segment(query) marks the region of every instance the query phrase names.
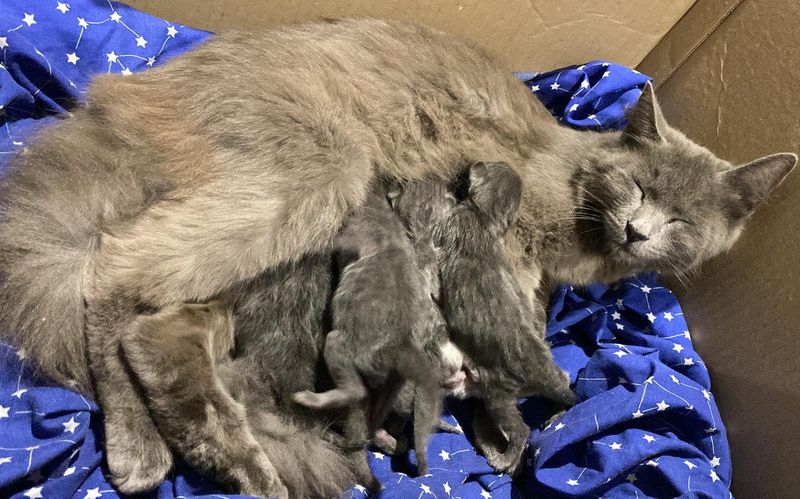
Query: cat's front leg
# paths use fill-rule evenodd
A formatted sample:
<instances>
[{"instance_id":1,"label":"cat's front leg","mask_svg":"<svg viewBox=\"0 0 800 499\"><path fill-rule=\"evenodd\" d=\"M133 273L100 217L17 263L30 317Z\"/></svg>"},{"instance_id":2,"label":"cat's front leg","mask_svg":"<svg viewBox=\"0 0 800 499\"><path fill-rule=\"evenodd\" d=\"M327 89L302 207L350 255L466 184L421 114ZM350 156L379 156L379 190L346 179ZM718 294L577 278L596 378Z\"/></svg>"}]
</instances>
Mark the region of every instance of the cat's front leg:
<instances>
[{"instance_id":1,"label":"cat's front leg","mask_svg":"<svg viewBox=\"0 0 800 499\"><path fill-rule=\"evenodd\" d=\"M106 441L106 458L111 475L110 480L119 491L126 493L139 493L154 489L163 481L172 466L172 454L156 427L122 356L121 338L127 328L132 327L133 311L128 311L121 302L113 299L99 302L88 301L86 311L86 330L89 361L97 395L104 414L104 425Z\"/></svg>"}]
</instances>

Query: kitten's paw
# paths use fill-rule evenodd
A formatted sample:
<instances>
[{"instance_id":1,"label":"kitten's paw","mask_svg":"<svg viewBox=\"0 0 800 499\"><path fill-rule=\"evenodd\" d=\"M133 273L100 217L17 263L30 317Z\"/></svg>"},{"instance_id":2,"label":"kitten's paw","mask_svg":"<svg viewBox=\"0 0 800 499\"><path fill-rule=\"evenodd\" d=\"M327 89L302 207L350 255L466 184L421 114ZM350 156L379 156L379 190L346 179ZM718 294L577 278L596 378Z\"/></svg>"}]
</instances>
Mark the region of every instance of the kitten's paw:
<instances>
[{"instance_id":1,"label":"kitten's paw","mask_svg":"<svg viewBox=\"0 0 800 499\"><path fill-rule=\"evenodd\" d=\"M146 492L155 489L165 478L172 467L173 461L171 452L159 434L153 429L152 433L146 430L143 434L129 435L127 431L114 434L107 431L106 457L110 473L110 480L121 493L130 494Z\"/></svg>"},{"instance_id":2,"label":"kitten's paw","mask_svg":"<svg viewBox=\"0 0 800 499\"><path fill-rule=\"evenodd\" d=\"M398 441L384 429L377 430L373 439L374 444L385 453L389 455L395 455L398 450Z\"/></svg>"},{"instance_id":3,"label":"kitten's paw","mask_svg":"<svg viewBox=\"0 0 800 499\"><path fill-rule=\"evenodd\" d=\"M295 392L291 397L294 402L305 407L312 408L319 408L320 404L320 398L318 394L309 390L305 390L303 391Z\"/></svg>"},{"instance_id":4,"label":"kitten's paw","mask_svg":"<svg viewBox=\"0 0 800 499\"><path fill-rule=\"evenodd\" d=\"M279 499L289 499L289 494L288 490L279 477L278 473L268 456L260 449L259 449L254 460L249 463L244 464L241 468L231 470L233 478L238 484L238 493L245 495L251 495L263 497L276 497Z\"/></svg>"},{"instance_id":5,"label":"kitten's paw","mask_svg":"<svg viewBox=\"0 0 800 499\"><path fill-rule=\"evenodd\" d=\"M516 448L508 448L504 453L494 452L490 452L486 457L490 465L499 473L505 473L513 477L520 471L523 460L522 459L528 446L523 446L521 450L517 450Z\"/></svg>"}]
</instances>

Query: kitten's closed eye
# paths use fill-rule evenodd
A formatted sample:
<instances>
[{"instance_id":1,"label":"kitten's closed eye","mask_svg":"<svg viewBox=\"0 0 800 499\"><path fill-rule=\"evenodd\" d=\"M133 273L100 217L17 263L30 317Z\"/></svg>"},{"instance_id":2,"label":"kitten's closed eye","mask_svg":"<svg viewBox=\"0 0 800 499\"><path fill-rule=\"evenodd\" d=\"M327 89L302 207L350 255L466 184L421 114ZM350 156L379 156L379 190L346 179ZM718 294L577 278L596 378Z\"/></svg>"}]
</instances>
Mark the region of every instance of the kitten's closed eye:
<instances>
[{"instance_id":1,"label":"kitten's closed eye","mask_svg":"<svg viewBox=\"0 0 800 499\"><path fill-rule=\"evenodd\" d=\"M696 225L696 223L690 220L683 218L677 217L673 217L675 218L671 218L668 222L669 224L678 223L683 223L689 225Z\"/></svg>"}]
</instances>

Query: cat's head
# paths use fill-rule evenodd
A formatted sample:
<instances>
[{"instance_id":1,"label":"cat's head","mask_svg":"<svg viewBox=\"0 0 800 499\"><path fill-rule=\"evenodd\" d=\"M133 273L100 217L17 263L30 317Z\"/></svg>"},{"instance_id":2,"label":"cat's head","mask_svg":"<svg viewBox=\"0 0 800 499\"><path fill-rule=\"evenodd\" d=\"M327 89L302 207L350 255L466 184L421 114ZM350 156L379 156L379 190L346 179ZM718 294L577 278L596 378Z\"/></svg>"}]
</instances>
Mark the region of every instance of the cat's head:
<instances>
[{"instance_id":1,"label":"cat's head","mask_svg":"<svg viewBox=\"0 0 800 499\"><path fill-rule=\"evenodd\" d=\"M745 222L758 206L795 166L798 157L793 154L774 154L737 167L719 158L667 125L649 83L629 118L629 124L621 136L621 145L601 154L574 179L574 194L579 201L576 214L580 238L618 267L639 270L650 269L683 272L730 248L739 236Z\"/></svg>"},{"instance_id":2,"label":"cat's head","mask_svg":"<svg viewBox=\"0 0 800 499\"><path fill-rule=\"evenodd\" d=\"M406 227L414 241L428 232L430 228L444 218L449 211L456 203L456 199L446 183L436 179L405 182L394 182L389 188L387 194L392 207Z\"/></svg>"}]
</instances>

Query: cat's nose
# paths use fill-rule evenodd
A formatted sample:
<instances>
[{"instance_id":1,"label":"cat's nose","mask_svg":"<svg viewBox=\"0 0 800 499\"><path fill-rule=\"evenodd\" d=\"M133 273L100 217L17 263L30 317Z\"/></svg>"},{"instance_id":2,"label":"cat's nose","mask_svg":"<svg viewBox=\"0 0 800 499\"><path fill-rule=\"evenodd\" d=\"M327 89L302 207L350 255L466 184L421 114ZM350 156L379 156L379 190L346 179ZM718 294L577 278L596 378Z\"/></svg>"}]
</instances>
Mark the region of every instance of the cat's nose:
<instances>
[{"instance_id":1,"label":"cat's nose","mask_svg":"<svg viewBox=\"0 0 800 499\"><path fill-rule=\"evenodd\" d=\"M630 222L627 222L625 230L627 239L627 243L630 244L637 242L643 241L647 241L649 238L637 230Z\"/></svg>"}]
</instances>

